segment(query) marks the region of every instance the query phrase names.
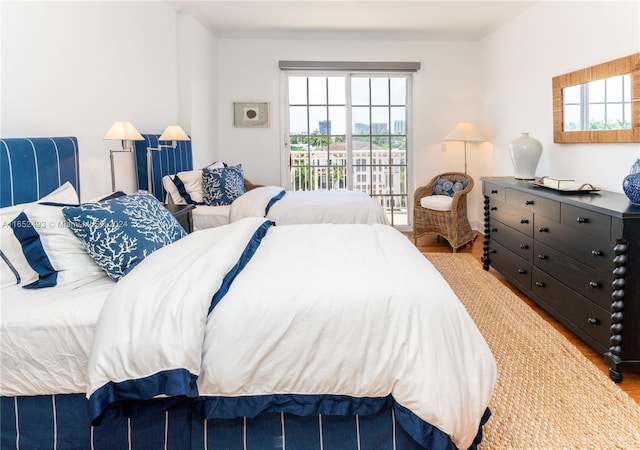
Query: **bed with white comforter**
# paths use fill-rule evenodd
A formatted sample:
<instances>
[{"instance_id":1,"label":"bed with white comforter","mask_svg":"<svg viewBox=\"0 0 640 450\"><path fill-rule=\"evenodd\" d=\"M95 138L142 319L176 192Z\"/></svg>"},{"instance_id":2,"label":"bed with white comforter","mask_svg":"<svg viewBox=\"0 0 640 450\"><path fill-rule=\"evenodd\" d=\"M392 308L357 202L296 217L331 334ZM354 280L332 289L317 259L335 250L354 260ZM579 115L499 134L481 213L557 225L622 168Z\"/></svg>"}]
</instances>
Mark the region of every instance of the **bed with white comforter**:
<instances>
[{"instance_id":1,"label":"bed with white comforter","mask_svg":"<svg viewBox=\"0 0 640 450\"><path fill-rule=\"evenodd\" d=\"M496 365L489 348L458 298L431 264L399 232L388 226L315 224L280 227L265 219L244 218L228 226L196 232L151 254L113 288L102 309L89 357L87 393L92 421L98 423L125 411L189 403L207 419L252 416L272 411L306 414L369 414L391 403L399 423L416 441L427 448L448 448L452 441L460 450L471 447L488 413L488 406L496 381Z\"/></svg>"},{"instance_id":2,"label":"bed with white comforter","mask_svg":"<svg viewBox=\"0 0 640 450\"><path fill-rule=\"evenodd\" d=\"M240 196L231 204L230 217L230 223L246 217L265 217L281 225L323 223L340 223L389 224L388 220L381 206L370 196L363 192L346 190L287 191L280 187L274 186L266 186L253 189Z\"/></svg>"},{"instance_id":3,"label":"bed with white comforter","mask_svg":"<svg viewBox=\"0 0 640 450\"><path fill-rule=\"evenodd\" d=\"M274 221L278 225L325 223L338 223L390 224L382 207L370 196L364 192L345 190L289 191L277 186L261 186L248 191L237 198L229 205L217 206L197 205L192 213L194 231L205 229L231 223L246 217L264 217Z\"/></svg>"},{"instance_id":4,"label":"bed with white comforter","mask_svg":"<svg viewBox=\"0 0 640 450\"><path fill-rule=\"evenodd\" d=\"M400 450L478 448L496 376L494 359L464 308L437 271L401 233L385 225L313 224L277 226L265 218L239 218L235 223L188 235L162 205L146 193L105 196L102 202L79 205L78 139L71 137L1 139L0 166L7 168L0 180L2 278L0 320L0 448L46 449L145 450L152 448L188 450L291 448L347 450L355 448L392 448Z\"/></svg>"},{"instance_id":5,"label":"bed with white comforter","mask_svg":"<svg viewBox=\"0 0 640 450\"><path fill-rule=\"evenodd\" d=\"M242 165L231 166L221 161L216 161L201 169L194 170L191 141L180 141L176 147L163 147L164 152L150 152L152 192L160 202L197 205L192 212L192 229L196 231L224 225L244 217L265 217L275 221L279 225L313 223L376 223L389 224L384 208L367 193L345 190L292 191L276 186L262 186L253 184L246 179ZM160 136L152 134L143 134L144 140L135 141L135 148L139 189L148 190L148 148L158 148ZM216 182L203 182L205 172L216 171ZM272 210L268 216L266 211L272 203Z\"/></svg>"}]
</instances>

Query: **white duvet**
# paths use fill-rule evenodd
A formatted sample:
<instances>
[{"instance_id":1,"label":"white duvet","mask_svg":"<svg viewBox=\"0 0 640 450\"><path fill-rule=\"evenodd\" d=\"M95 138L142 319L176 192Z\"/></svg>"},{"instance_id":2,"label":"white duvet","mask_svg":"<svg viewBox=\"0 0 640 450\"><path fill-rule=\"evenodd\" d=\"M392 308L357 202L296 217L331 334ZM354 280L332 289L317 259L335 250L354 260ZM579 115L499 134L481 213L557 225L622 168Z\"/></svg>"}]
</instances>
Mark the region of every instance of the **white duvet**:
<instances>
[{"instance_id":1,"label":"white duvet","mask_svg":"<svg viewBox=\"0 0 640 450\"><path fill-rule=\"evenodd\" d=\"M117 284L104 305L96 330L88 367L88 395L94 420L119 400L133 401L156 397L192 398L206 418L255 414L303 407L305 411L332 413L346 406L359 413L358 400L374 402L386 398L392 400L399 421L415 439L425 445L429 442L414 423L432 426L449 436L458 448L466 449L473 443L496 382L496 365L490 350L462 304L434 267L396 229L381 225L317 225L271 226L263 219L244 219L227 226L194 233L152 254ZM251 240L254 253L209 315L212 299L243 254ZM256 229L267 233L262 240L255 239Z\"/></svg>"},{"instance_id":2,"label":"white duvet","mask_svg":"<svg viewBox=\"0 0 640 450\"><path fill-rule=\"evenodd\" d=\"M2 288L0 292L1 305L0 310L0 396L27 396L85 392L87 380L86 368L95 326L103 303L115 283L106 276L83 285L62 285L41 289L25 289L20 285Z\"/></svg>"},{"instance_id":3,"label":"white duvet","mask_svg":"<svg viewBox=\"0 0 640 450\"><path fill-rule=\"evenodd\" d=\"M282 187L272 186L266 186L253 189L234 200L231 206L230 217L230 223L248 217L265 217L273 221L278 225L325 223L339 223L390 224L382 207L371 197L363 192L344 190L284 191ZM285 194L270 206L269 202L280 193Z\"/></svg>"}]
</instances>

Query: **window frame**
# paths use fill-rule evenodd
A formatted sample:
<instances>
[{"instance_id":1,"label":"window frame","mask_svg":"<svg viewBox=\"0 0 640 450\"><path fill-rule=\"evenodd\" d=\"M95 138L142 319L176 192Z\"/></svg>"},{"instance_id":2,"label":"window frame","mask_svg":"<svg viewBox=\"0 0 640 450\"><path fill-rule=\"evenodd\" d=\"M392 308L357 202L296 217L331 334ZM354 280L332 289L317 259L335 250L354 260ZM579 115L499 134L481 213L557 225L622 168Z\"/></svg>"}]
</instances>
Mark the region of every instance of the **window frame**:
<instances>
[{"instance_id":1,"label":"window frame","mask_svg":"<svg viewBox=\"0 0 640 450\"><path fill-rule=\"evenodd\" d=\"M406 223L394 224L399 227L410 227L412 220L411 207L413 199L415 172L414 158L415 154L413 135L414 131L413 120L413 97L414 71L387 71L347 70L343 71L333 70L312 70L282 69L281 74L281 93L280 97L281 107L281 183L286 189L291 190L290 132L289 99L288 80L289 76L310 77L345 77L345 93L346 99L345 124L346 128L345 139L348 143L355 135L352 129L351 78L356 77L379 78L402 77L406 79L406 128L404 136L406 136L406 157L405 172L406 194L396 193L385 195L393 198L397 195L406 197ZM357 174L354 170L354 160L353 149L349 149L350 153L347 158L347 170L349 174L347 185L347 189L353 189ZM392 139L393 123L390 123L388 136ZM370 109L376 107L370 103L366 106ZM390 102L387 108L393 108ZM369 165L374 165L372 160ZM358 172L365 174L369 172ZM392 167L391 162L388 167Z\"/></svg>"}]
</instances>

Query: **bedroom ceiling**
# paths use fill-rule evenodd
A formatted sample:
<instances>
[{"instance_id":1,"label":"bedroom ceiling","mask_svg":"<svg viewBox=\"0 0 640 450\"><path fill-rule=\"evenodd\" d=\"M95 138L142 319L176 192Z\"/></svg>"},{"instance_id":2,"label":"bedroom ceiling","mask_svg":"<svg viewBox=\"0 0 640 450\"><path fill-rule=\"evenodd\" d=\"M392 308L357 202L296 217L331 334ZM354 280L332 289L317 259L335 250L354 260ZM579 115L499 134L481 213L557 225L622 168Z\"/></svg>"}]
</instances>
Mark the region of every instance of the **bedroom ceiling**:
<instances>
[{"instance_id":1,"label":"bedroom ceiling","mask_svg":"<svg viewBox=\"0 0 640 450\"><path fill-rule=\"evenodd\" d=\"M408 1L371 0L361 1L335 0L296 0L282 1L260 0L183 0L165 2L178 10L189 12L220 37L281 38L301 37L314 38L358 38L474 41L481 38L499 26L517 15L536 2L532 1L459 1L455 0L441 1L418 0Z\"/></svg>"}]
</instances>

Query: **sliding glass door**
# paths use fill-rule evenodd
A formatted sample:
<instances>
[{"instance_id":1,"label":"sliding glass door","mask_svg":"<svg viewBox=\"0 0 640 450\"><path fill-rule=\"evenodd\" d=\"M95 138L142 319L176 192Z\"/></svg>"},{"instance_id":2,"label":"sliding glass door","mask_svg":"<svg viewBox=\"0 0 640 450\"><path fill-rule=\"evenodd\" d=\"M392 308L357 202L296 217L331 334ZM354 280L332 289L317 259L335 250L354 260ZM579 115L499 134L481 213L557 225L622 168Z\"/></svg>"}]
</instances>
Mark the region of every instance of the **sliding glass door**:
<instances>
[{"instance_id":1,"label":"sliding glass door","mask_svg":"<svg viewBox=\"0 0 640 450\"><path fill-rule=\"evenodd\" d=\"M285 144L287 151L290 188L294 190L349 189L365 192L377 200L384 208L393 225L408 225L408 197L409 145L410 75L398 74L389 75L357 73L335 74L310 74L286 73L285 103L288 117Z\"/></svg>"}]
</instances>

